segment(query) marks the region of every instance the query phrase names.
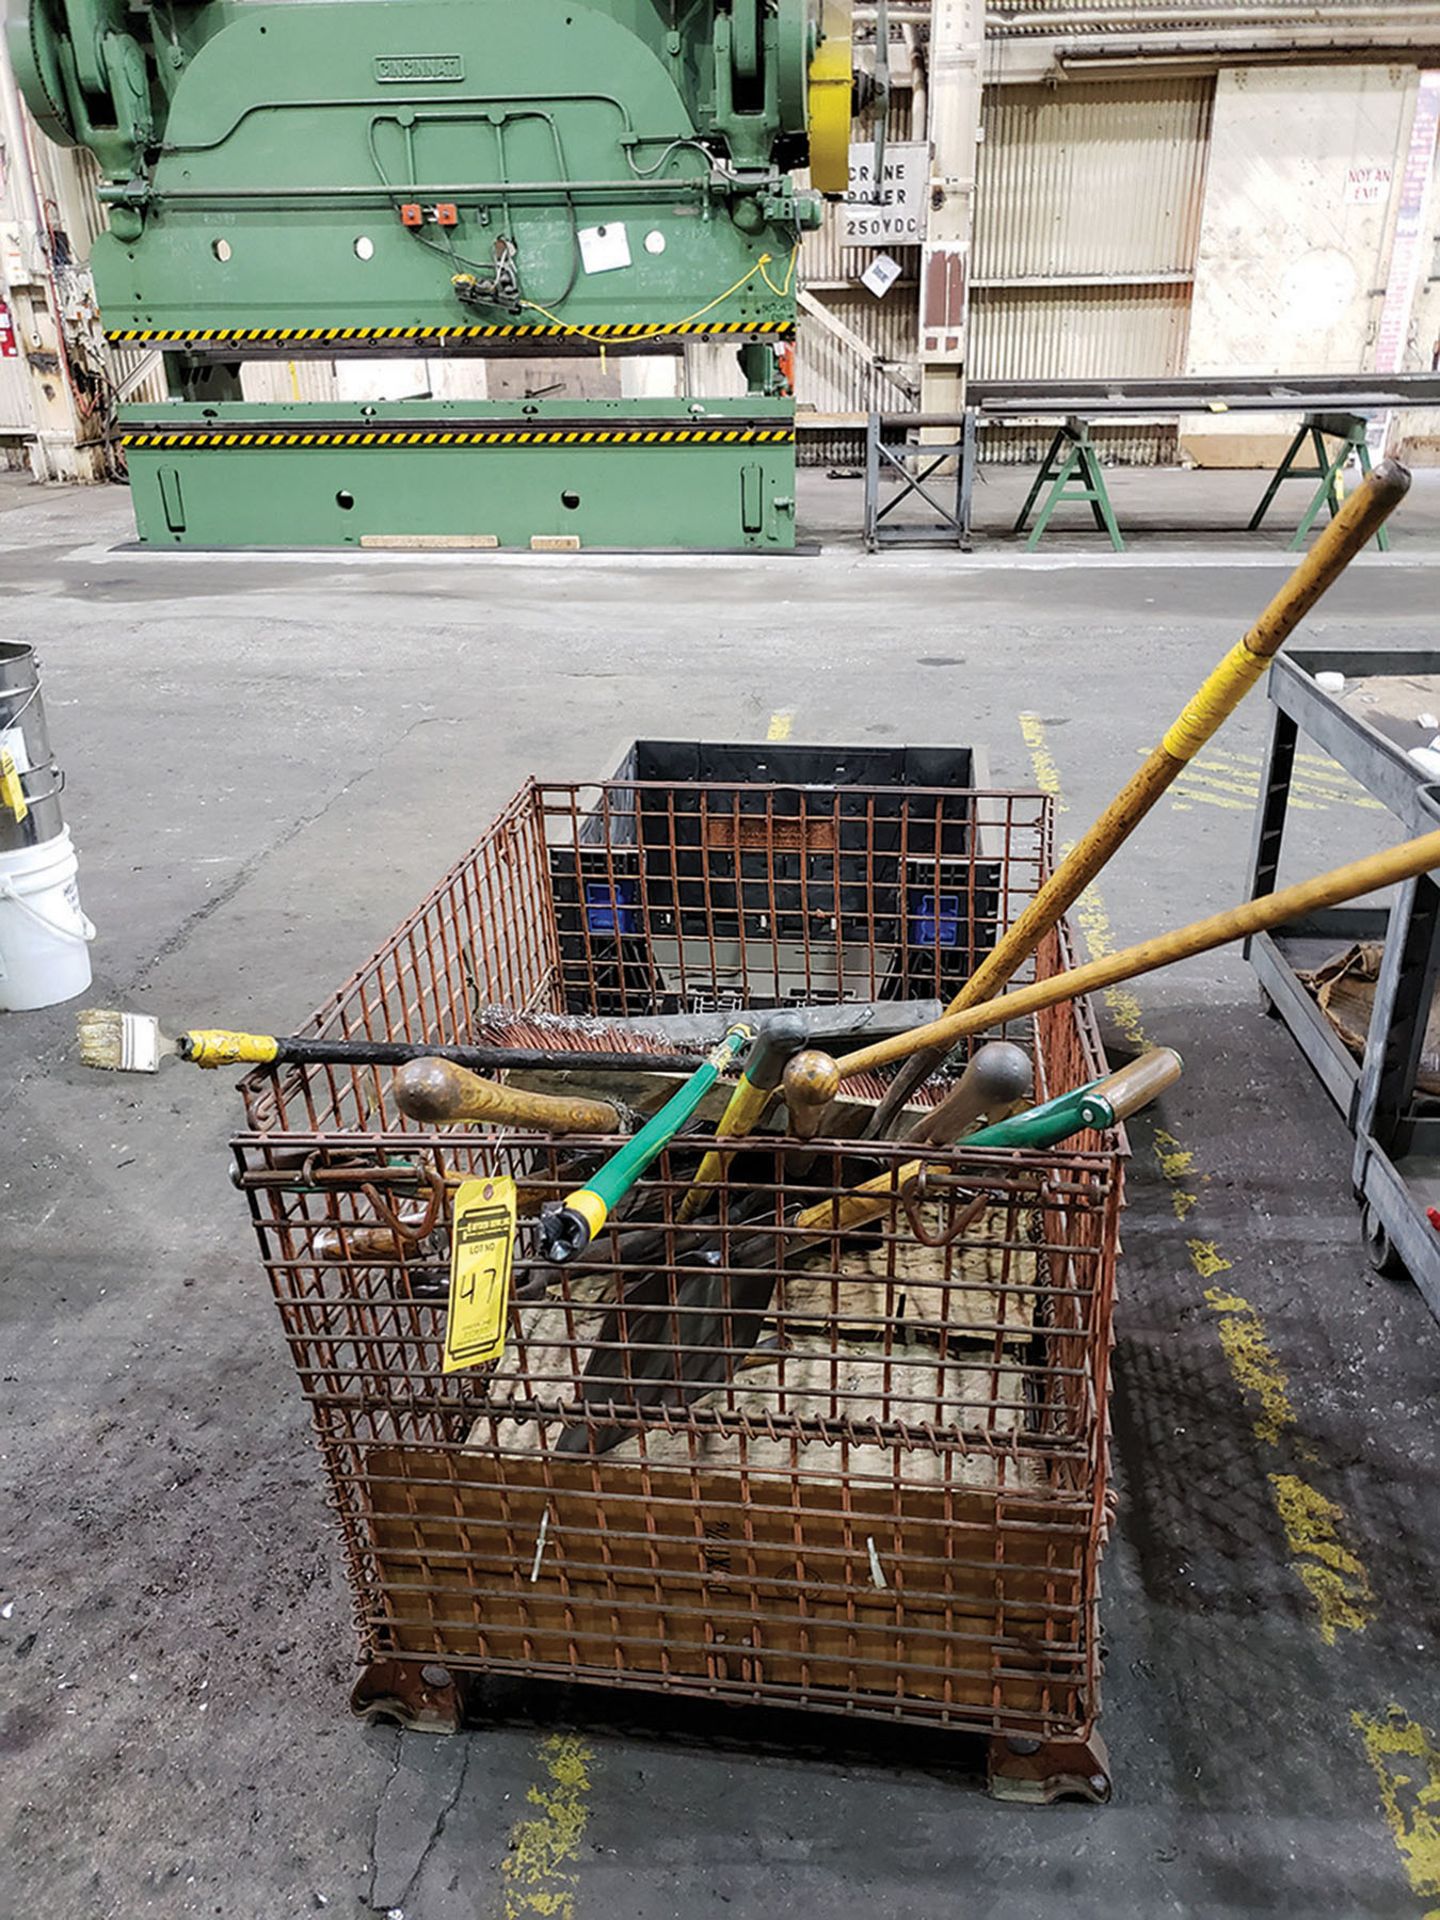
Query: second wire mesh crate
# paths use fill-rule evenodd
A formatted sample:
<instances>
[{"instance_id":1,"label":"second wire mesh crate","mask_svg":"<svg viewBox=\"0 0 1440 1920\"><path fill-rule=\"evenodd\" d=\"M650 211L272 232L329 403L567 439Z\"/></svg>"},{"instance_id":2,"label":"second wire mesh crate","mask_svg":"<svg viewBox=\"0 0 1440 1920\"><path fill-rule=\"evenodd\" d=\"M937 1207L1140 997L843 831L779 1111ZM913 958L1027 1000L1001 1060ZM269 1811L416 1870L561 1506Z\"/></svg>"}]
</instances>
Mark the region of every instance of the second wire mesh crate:
<instances>
[{"instance_id":1,"label":"second wire mesh crate","mask_svg":"<svg viewBox=\"0 0 1440 1920\"><path fill-rule=\"evenodd\" d=\"M1107 1405L1123 1140L1090 1134L1044 1154L930 1149L918 1180L899 1144L855 1140L880 1081L852 1081L824 1143L765 1136L737 1155L706 1214L676 1223L709 1131L675 1140L578 1268L542 1263L525 1222L582 1181L616 1141L414 1128L393 1107L387 1071L308 1067L252 1076L236 1160L339 1513L369 1690L458 1715L465 1674L498 1672L919 1722L990 1735L996 1782L1026 1796L1107 1791L1098 1743L1097 1575L1107 1512ZM643 780L633 775L591 787L530 782L417 913L316 1016L310 1031L338 1036L613 1049L620 1021L743 1007L947 998L1049 872L1052 817L1042 796L940 788ZM461 1179L498 1173L517 1180L521 1217L507 1350L491 1369L443 1374L450 1203ZM1105 1068L1087 1010L1064 1004L1007 1030L1033 1053L1037 1099L1080 1084ZM795 1234L795 1212L887 1172L893 1189L886 1217L858 1233ZM623 1083L648 1111L671 1085L644 1071ZM1042 977L1068 963L1063 930L1036 955Z\"/></svg>"}]
</instances>

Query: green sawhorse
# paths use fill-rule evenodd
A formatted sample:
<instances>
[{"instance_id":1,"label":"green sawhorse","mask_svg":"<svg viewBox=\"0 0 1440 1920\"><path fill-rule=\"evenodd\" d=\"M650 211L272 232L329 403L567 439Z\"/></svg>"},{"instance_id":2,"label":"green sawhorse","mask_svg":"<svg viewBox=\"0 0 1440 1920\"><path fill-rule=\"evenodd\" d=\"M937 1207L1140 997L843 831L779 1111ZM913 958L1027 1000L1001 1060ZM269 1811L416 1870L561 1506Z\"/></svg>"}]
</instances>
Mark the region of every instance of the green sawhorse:
<instances>
[{"instance_id":1,"label":"green sawhorse","mask_svg":"<svg viewBox=\"0 0 1440 1920\"><path fill-rule=\"evenodd\" d=\"M1012 531L1022 533L1041 491L1050 486L1035 526L1026 544L1027 552L1036 548L1056 508L1065 503L1089 503L1098 530L1107 533L1116 552L1125 549L1114 515L1095 448L1090 438L1088 422L1072 415L1058 428Z\"/></svg>"},{"instance_id":2,"label":"green sawhorse","mask_svg":"<svg viewBox=\"0 0 1440 1920\"><path fill-rule=\"evenodd\" d=\"M1366 420L1358 415L1343 413L1307 413L1249 522L1249 531L1258 530L1282 482L1288 479L1314 479L1319 483L1296 533L1289 544L1291 551L1302 547L1323 505L1328 505L1332 519L1339 510L1338 478L1353 452L1364 475L1372 470L1366 436ZM1313 466L1296 464L1309 440L1316 460ZM1375 538L1380 551L1390 551L1388 531L1382 525ZM1339 443L1333 456L1327 451L1326 439Z\"/></svg>"}]
</instances>

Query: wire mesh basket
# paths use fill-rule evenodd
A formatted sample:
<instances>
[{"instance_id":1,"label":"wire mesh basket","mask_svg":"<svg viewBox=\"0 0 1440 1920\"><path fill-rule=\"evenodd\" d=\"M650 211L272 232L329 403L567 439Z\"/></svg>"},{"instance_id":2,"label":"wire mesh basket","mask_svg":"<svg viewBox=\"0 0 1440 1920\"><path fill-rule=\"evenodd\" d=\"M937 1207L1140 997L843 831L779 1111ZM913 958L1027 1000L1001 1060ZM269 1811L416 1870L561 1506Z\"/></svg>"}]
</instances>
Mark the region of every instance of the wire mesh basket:
<instances>
[{"instance_id":1,"label":"wire mesh basket","mask_svg":"<svg viewBox=\"0 0 1440 1920\"><path fill-rule=\"evenodd\" d=\"M993 1736L1012 1753L1088 1740L1098 1708L1097 1590L1107 1510L1107 1400L1124 1136L1087 1133L1047 1153L926 1149L855 1138L884 1082L850 1081L821 1142L759 1133L735 1154L701 1215L677 1218L720 1109L671 1143L578 1265L545 1264L527 1223L585 1179L617 1140L413 1126L394 1107L387 1070L304 1066L251 1075L235 1159L339 1513L364 1663L395 1674L501 1672L934 1724ZM624 779L585 786L530 782L406 924L312 1020L314 1034L446 1044L653 1048L644 1020L791 1004L838 1006L949 998L1050 871L1051 805L1042 795L905 787ZM464 1178L514 1177L520 1214L506 1352L492 1367L443 1373L451 1197ZM1038 1100L1105 1071L1084 1003L1060 1006L1005 1029L1032 1052ZM860 1232L795 1231L796 1212L886 1175L887 1212ZM638 1067L624 1095L652 1109L675 1081ZM1069 964L1065 929L1048 937L1022 980Z\"/></svg>"}]
</instances>

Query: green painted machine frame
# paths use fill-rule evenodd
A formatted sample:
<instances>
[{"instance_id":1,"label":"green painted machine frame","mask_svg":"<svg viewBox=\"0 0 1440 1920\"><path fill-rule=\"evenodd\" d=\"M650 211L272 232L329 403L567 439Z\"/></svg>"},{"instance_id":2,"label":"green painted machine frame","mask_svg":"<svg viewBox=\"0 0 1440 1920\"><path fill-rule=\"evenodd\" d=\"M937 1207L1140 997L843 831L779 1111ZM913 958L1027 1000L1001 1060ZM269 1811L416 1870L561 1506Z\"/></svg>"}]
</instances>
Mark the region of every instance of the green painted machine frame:
<instances>
[{"instance_id":1,"label":"green painted machine frame","mask_svg":"<svg viewBox=\"0 0 1440 1920\"><path fill-rule=\"evenodd\" d=\"M96 154L111 225L93 249L97 295L113 342L164 351L172 404L122 414L142 539L170 544L349 544L365 530L497 534L573 532L586 544L723 548L793 543L793 407L777 350L794 334L799 237L821 217L819 194L795 189L790 170L808 162L836 185L836 17L816 0L336 0L326 4L240 4L224 0L23 0L7 31L20 84L45 133ZM601 355L679 350L702 335L734 341L749 398L567 403L566 424L595 438L568 443L525 436L526 410L460 402L471 436L441 440L451 403L419 400L373 409L397 429L360 445L288 437L304 410L246 399L242 366L255 358ZM708 416L790 429L789 439L739 443L693 430L697 406ZM825 149L810 150L811 108L825 89ZM364 431L350 407L321 409L334 430ZM554 498L574 491L583 503L552 529ZM625 425L672 434L663 442L615 437ZM557 445L578 465L559 473Z\"/></svg>"},{"instance_id":2,"label":"green painted machine frame","mask_svg":"<svg viewBox=\"0 0 1440 1920\"><path fill-rule=\"evenodd\" d=\"M148 546L263 547L459 544L524 550L537 540L572 537L586 547L786 550L794 544L794 426L783 400L730 400L682 409L674 402L530 403L522 414L503 403L429 402L247 406L174 403L131 422L126 445L139 539Z\"/></svg>"}]
</instances>

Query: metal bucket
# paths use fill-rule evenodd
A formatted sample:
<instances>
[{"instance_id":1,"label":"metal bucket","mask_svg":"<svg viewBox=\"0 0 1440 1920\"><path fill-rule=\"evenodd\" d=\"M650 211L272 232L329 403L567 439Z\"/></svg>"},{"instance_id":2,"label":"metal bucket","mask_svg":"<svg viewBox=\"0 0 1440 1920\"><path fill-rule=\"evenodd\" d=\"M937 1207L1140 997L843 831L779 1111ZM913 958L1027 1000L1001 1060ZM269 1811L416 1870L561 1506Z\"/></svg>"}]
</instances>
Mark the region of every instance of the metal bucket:
<instances>
[{"instance_id":1,"label":"metal bucket","mask_svg":"<svg viewBox=\"0 0 1440 1920\"><path fill-rule=\"evenodd\" d=\"M19 822L8 807L0 803L0 853L14 852L53 840L65 829L60 795L65 781L55 762L49 739L40 687L39 667L33 648L20 643L0 642L0 748L7 748L14 758L29 813Z\"/></svg>"}]
</instances>

